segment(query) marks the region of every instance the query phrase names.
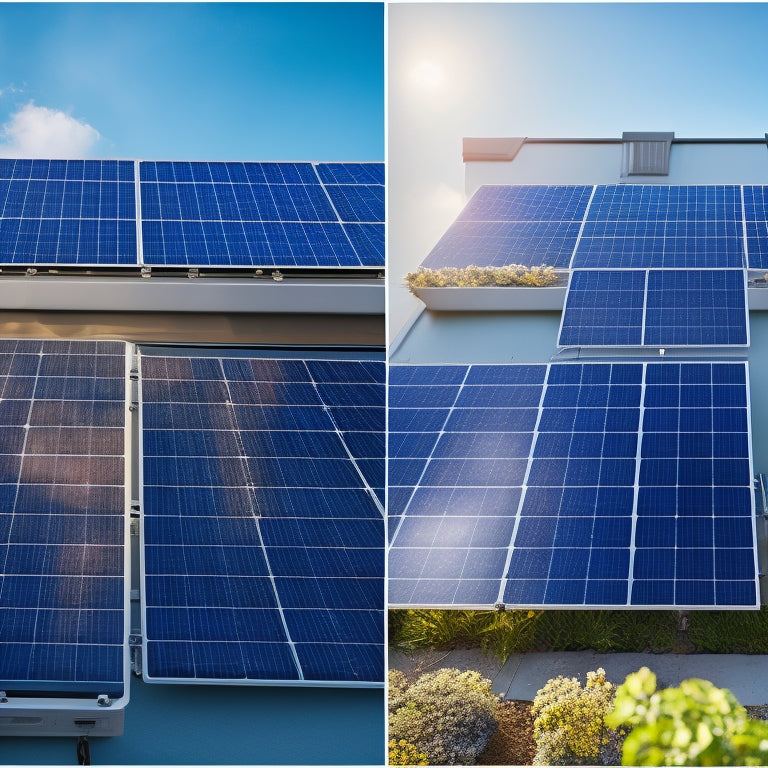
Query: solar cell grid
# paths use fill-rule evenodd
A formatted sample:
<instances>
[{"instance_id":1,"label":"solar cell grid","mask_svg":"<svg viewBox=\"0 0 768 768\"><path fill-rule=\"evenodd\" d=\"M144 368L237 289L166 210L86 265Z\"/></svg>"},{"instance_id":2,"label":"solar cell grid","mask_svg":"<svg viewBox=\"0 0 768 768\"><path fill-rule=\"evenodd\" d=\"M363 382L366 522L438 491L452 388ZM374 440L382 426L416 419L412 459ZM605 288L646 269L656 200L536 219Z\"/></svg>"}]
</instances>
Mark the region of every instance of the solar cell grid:
<instances>
[{"instance_id":1,"label":"solar cell grid","mask_svg":"<svg viewBox=\"0 0 768 768\"><path fill-rule=\"evenodd\" d=\"M624 184L588 186L481 186L421 265L428 268L479 266L487 267L518 263L530 266L546 264L559 268L743 268L748 244L752 267L760 266L768 247L761 246L766 223L762 187L744 188L748 235L746 244L743 237L742 188L734 185L681 186Z\"/></svg>"},{"instance_id":2,"label":"solar cell grid","mask_svg":"<svg viewBox=\"0 0 768 768\"><path fill-rule=\"evenodd\" d=\"M144 417L144 477L146 630L149 680L188 679L232 682L297 681L347 685L380 683L383 679L383 523L374 490L383 495L383 364L374 361L243 358L183 358L142 356L142 406ZM239 628L264 611L269 632L250 637ZM199 427L176 420L187 401L205 415ZM194 572L206 577L190 591L184 579ZM227 613L226 623L213 616L218 610ZM199 619L189 623L189 612Z\"/></svg>"},{"instance_id":3,"label":"solar cell grid","mask_svg":"<svg viewBox=\"0 0 768 768\"><path fill-rule=\"evenodd\" d=\"M126 521L125 475L126 347L121 342L0 341L0 384L3 400L3 437L0 447L0 619L0 687L8 692L38 690L46 693L123 695L125 683L126 635L125 535Z\"/></svg>"},{"instance_id":4,"label":"solar cell grid","mask_svg":"<svg viewBox=\"0 0 768 768\"><path fill-rule=\"evenodd\" d=\"M574 270L571 275L558 342L559 346L620 346L747 346L748 342L747 307L744 272L740 270L594 270Z\"/></svg>"},{"instance_id":5,"label":"solar cell grid","mask_svg":"<svg viewBox=\"0 0 768 768\"><path fill-rule=\"evenodd\" d=\"M141 184L143 253L146 264L332 267L383 266L384 186L375 182L381 174L377 164L333 164L318 167L308 163L171 163L141 163Z\"/></svg>"},{"instance_id":6,"label":"solar cell grid","mask_svg":"<svg viewBox=\"0 0 768 768\"><path fill-rule=\"evenodd\" d=\"M390 487L392 540L389 552L389 599L392 606L429 607L489 607L499 602L516 606L623 606L754 607L757 602L746 367L744 363L570 363L545 366L392 366L393 412L390 422ZM456 433L449 425L460 422L458 405L476 371L497 381L525 377L519 400L511 391L505 408L498 408L499 394L490 389L485 400L495 417ZM452 403L436 404L434 418L415 391L442 387L453 391ZM524 390L538 378L541 402L531 410ZM513 435L497 425L522 424ZM520 421L504 412L527 415ZM480 400L469 393L473 407Z\"/></svg>"},{"instance_id":7,"label":"solar cell grid","mask_svg":"<svg viewBox=\"0 0 768 768\"><path fill-rule=\"evenodd\" d=\"M135 191L132 161L26 161L4 160L0 165L0 263L114 265L136 263Z\"/></svg>"}]
</instances>

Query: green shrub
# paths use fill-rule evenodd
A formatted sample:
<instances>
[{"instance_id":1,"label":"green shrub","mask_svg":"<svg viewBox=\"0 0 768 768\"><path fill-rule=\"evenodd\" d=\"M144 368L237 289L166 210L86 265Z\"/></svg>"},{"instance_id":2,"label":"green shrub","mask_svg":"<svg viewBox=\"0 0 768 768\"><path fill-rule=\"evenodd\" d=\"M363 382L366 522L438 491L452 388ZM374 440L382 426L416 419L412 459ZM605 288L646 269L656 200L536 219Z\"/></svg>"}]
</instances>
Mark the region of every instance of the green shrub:
<instances>
[{"instance_id":1,"label":"green shrub","mask_svg":"<svg viewBox=\"0 0 768 768\"><path fill-rule=\"evenodd\" d=\"M543 613L536 629L536 650L578 650L591 649L601 652L624 652L665 651L673 647L677 626L676 614L671 611L640 611L598 610L588 611L574 610L570 611L549 611Z\"/></svg>"},{"instance_id":2,"label":"green shrub","mask_svg":"<svg viewBox=\"0 0 768 768\"><path fill-rule=\"evenodd\" d=\"M532 707L534 718L534 738L537 750L533 761L533 765L564 765L595 764L603 747L609 744L611 733L605 722L605 717L610 708L614 690L612 684L605 680L605 672L602 668L587 674L586 686L582 687L577 679L560 676L550 680L536 695Z\"/></svg>"},{"instance_id":3,"label":"green shrub","mask_svg":"<svg viewBox=\"0 0 768 768\"><path fill-rule=\"evenodd\" d=\"M389 738L398 743L402 740L414 746L418 752L426 754L430 764L443 765L468 765L475 762L497 727L498 697L491 691L491 683L477 672L452 669L442 669L423 675L409 685L404 675L396 670L391 671L389 677Z\"/></svg>"},{"instance_id":4,"label":"green shrub","mask_svg":"<svg viewBox=\"0 0 768 768\"><path fill-rule=\"evenodd\" d=\"M764 607L759 611L696 611L689 614L688 636L698 649L715 653L768 653L768 610Z\"/></svg>"},{"instance_id":5,"label":"green shrub","mask_svg":"<svg viewBox=\"0 0 768 768\"><path fill-rule=\"evenodd\" d=\"M750 718L729 690L716 688L710 681L695 679L683 681L680 686L656 691L656 676L644 666L639 672L631 674L617 690L613 712L605 719L614 729L626 724L632 728L623 745L622 760L623 765L693 765L712 766L768 764L768 723Z\"/></svg>"},{"instance_id":6,"label":"green shrub","mask_svg":"<svg viewBox=\"0 0 768 768\"><path fill-rule=\"evenodd\" d=\"M391 644L408 649L458 647L478 647L505 660L512 653L530 651L533 647L537 621L541 613L530 610L509 611L433 610L391 610L389 614L389 636Z\"/></svg>"},{"instance_id":7,"label":"green shrub","mask_svg":"<svg viewBox=\"0 0 768 768\"><path fill-rule=\"evenodd\" d=\"M529 267L517 264L513 264L501 267L481 267L470 265L464 268L452 268L431 269L420 267L417 271L406 274L406 283L411 291L417 288L432 287L461 287L506 286L545 287L557 284L558 276L552 267L543 265Z\"/></svg>"}]
</instances>

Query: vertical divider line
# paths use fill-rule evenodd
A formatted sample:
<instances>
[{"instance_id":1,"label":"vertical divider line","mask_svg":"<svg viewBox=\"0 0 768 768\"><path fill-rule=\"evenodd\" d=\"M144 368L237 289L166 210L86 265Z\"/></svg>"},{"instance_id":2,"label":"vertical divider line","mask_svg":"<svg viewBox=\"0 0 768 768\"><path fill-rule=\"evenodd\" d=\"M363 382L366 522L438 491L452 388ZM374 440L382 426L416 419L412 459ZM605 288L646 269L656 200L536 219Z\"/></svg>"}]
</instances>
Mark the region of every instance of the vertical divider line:
<instances>
[{"instance_id":1,"label":"vertical divider line","mask_svg":"<svg viewBox=\"0 0 768 768\"><path fill-rule=\"evenodd\" d=\"M576 240L571 256L568 267L569 269L573 269L573 262L580 243L592 202L596 192L597 185L593 185L580 225Z\"/></svg>"},{"instance_id":2,"label":"vertical divider line","mask_svg":"<svg viewBox=\"0 0 768 768\"><path fill-rule=\"evenodd\" d=\"M251 512L270 581L275 599L277 608L286 638L287 643L299 676L300 681L305 679L296 648L289 629L266 547L260 527L260 517L253 500L253 491L254 485L247 459L246 452L238 426L230 389L230 383L224 370L222 359L218 358L219 367L221 371L222 379L227 389L229 409L232 417L233 432L240 458L251 504Z\"/></svg>"},{"instance_id":3,"label":"vertical divider line","mask_svg":"<svg viewBox=\"0 0 768 768\"><path fill-rule=\"evenodd\" d=\"M546 364L545 375L539 400L537 417L535 423L524 476L512 531L503 570L500 579L499 591L496 603L503 603L507 584L507 576L515 546L516 538L520 522L521 513L527 491L534 453L539 433L539 428L543 410L543 405L552 364Z\"/></svg>"},{"instance_id":4,"label":"vertical divider line","mask_svg":"<svg viewBox=\"0 0 768 768\"><path fill-rule=\"evenodd\" d=\"M134 184L135 206L136 252L137 266L144 266L143 241L142 212L141 195L140 160L134 160Z\"/></svg>"},{"instance_id":5,"label":"vertical divider line","mask_svg":"<svg viewBox=\"0 0 768 768\"><path fill-rule=\"evenodd\" d=\"M744 195L744 185L739 185L740 195L741 214L742 234L743 256L743 267L746 272L749 268L749 256L748 241L746 221L746 209Z\"/></svg>"},{"instance_id":6,"label":"vertical divider line","mask_svg":"<svg viewBox=\"0 0 768 768\"><path fill-rule=\"evenodd\" d=\"M629 547L629 558L627 580L628 584L626 606L632 606L632 593L634 578L634 562L636 550L636 533L638 514L638 506L640 483L640 472L642 456L643 424L644 419L647 367L648 363L642 363L642 371L637 436L635 476L634 483L630 542Z\"/></svg>"},{"instance_id":7,"label":"vertical divider line","mask_svg":"<svg viewBox=\"0 0 768 768\"><path fill-rule=\"evenodd\" d=\"M650 273L650 268L643 271L645 275L643 297L643 303L641 325L641 346L645 346L646 326L646 318L648 298Z\"/></svg>"},{"instance_id":8,"label":"vertical divider line","mask_svg":"<svg viewBox=\"0 0 768 768\"><path fill-rule=\"evenodd\" d=\"M385 510L383 505L376 495L362 471L358 465L356 459L349 448L344 438L344 434L339 427L328 405L323 398L313 377L309 368L304 360L304 364L318 398L322 404L325 412L329 419L340 442L348 456L350 461L361 480L364 489L372 499L382 517L385 518Z\"/></svg>"}]
</instances>

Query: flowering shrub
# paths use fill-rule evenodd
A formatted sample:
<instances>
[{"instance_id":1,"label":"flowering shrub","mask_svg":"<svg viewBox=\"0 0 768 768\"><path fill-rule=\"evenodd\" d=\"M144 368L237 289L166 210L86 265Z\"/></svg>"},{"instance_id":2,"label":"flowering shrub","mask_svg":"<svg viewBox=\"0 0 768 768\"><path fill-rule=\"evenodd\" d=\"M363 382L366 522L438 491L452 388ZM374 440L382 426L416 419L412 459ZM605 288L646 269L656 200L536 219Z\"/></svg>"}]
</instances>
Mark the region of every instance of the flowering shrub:
<instances>
[{"instance_id":1,"label":"flowering shrub","mask_svg":"<svg viewBox=\"0 0 768 768\"><path fill-rule=\"evenodd\" d=\"M470 265L464 268L447 267L435 270L421 267L417 271L406 274L406 283L412 292L414 288L433 287L468 287L491 286L517 286L540 287L550 286L558 282L558 275L551 266L535 266L529 267L517 264L513 264L500 267L481 267Z\"/></svg>"},{"instance_id":2,"label":"flowering shrub","mask_svg":"<svg viewBox=\"0 0 768 768\"><path fill-rule=\"evenodd\" d=\"M388 761L390 765L429 765L428 757L425 752L420 752L417 747L404 739L397 740L389 739L389 759Z\"/></svg>"},{"instance_id":3,"label":"flowering shrub","mask_svg":"<svg viewBox=\"0 0 768 768\"><path fill-rule=\"evenodd\" d=\"M656 691L656 676L644 666L636 673L630 674L616 692L615 707L607 719L614 728L624 724L633 727L623 744L622 761L624 765L649 766L674 765L711 766L744 765L768 765L768 723L751 719L729 690L717 688L709 681L698 679L685 680L677 687Z\"/></svg>"},{"instance_id":4,"label":"flowering shrub","mask_svg":"<svg viewBox=\"0 0 768 768\"><path fill-rule=\"evenodd\" d=\"M612 735L604 722L611 705L615 687L605 679L605 671L601 668L588 674L585 688L576 678L559 677L550 680L536 695L532 707L534 718L534 738L537 748L533 765L594 764L604 746L609 744Z\"/></svg>"},{"instance_id":5,"label":"flowering shrub","mask_svg":"<svg viewBox=\"0 0 768 768\"><path fill-rule=\"evenodd\" d=\"M425 754L430 764L445 765L468 765L475 762L497 727L498 697L491 691L491 682L474 671L462 672L456 669L441 669L422 675L410 686L402 673L396 670L391 671L389 677L389 738L398 743L403 740Z\"/></svg>"}]
</instances>

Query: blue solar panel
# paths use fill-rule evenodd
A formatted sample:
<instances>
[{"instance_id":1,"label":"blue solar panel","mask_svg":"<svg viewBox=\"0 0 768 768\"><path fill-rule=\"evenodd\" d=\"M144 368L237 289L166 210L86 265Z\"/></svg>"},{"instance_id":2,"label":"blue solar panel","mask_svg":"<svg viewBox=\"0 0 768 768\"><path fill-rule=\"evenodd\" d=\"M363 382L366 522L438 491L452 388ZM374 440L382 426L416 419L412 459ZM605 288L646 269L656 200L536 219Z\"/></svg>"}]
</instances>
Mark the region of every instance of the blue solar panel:
<instances>
[{"instance_id":1,"label":"blue solar panel","mask_svg":"<svg viewBox=\"0 0 768 768\"><path fill-rule=\"evenodd\" d=\"M221 682L316 682L347 685L383 682L383 490L384 364L377 361L143 356L142 364L144 562L146 676L148 680L213 680ZM200 414L197 420L186 418L192 411Z\"/></svg>"},{"instance_id":2,"label":"blue solar panel","mask_svg":"<svg viewBox=\"0 0 768 768\"><path fill-rule=\"evenodd\" d=\"M380 173L363 164L351 164L345 173L345 163L323 167L322 175L330 181L323 184L319 167L309 163L212 163L143 162L140 171L144 263L154 265L290 267L334 267L383 266L383 250L378 247L383 237L384 206L383 185L375 182ZM376 229L347 228L352 224Z\"/></svg>"},{"instance_id":3,"label":"blue solar panel","mask_svg":"<svg viewBox=\"0 0 768 768\"><path fill-rule=\"evenodd\" d=\"M671 270L667 271L650 271L648 275L646 311L644 325L644 344L668 346L677 345L691 346L698 345L748 345L748 318L744 274L742 270L687 271Z\"/></svg>"},{"instance_id":4,"label":"blue solar panel","mask_svg":"<svg viewBox=\"0 0 768 768\"><path fill-rule=\"evenodd\" d=\"M747 307L744 274L743 270L658 270L596 271L574 270L571 275L558 343L562 346L731 346L748 344Z\"/></svg>"},{"instance_id":5,"label":"blue solar panel","mask_svg":"<svg viewBox=\"0 0 768 768\"><path fill-rule=\"evenodd\" d=\"M646 274L639 271L588 271L574 270L571 275L558 343L561 346L626 346L642 344L643 316Z\"/></svg>"},{"instance_id":6,"label":"blue solar panel","mask_svg":"<svg viewBox=\"0 0 768 768\"><path fill-rule=\"evenodd\" d=\"M3 405L3 436L0 442L0 674L0 689L58 694L123 696L125 688L126 633L125 536L126 521L125 474L126 346L115 342L0 340L0 395Z\"/></svg>"},{"instance_id":7,"label":"blue solar panel","mask_svg":"<svg viewBox=\"0 0 768 768\"><path fill-rule=\"evenodd\" d=\"M383 163L321 163L316 166L319 177L324 184L346 184L385 185L385 171Z\"/></svg>"},{"instance_id":8,"label":"blue solar panel","mask_svg":"<svg viewBox=\"0 0 768 768\"><path fill-rule=\"evenodd\" d=\"M558 267L568 267L576 243L580 225L593 188L584 186L484 186L478 190L454 223L423 262L422 266L430 268L478 266L497 267L512 264L538 265L545 264Z\"/></svg>"},{"instance_id":9,"label":"blue solar panel","mask_svg":"<svg viewBox=\"0 0 768 768\"><path fill-rule=\"evenodd\" d=\"M573 259L572 267L639 268L649 267L668 268L743 267L742 219L739 187L731 186L598 185L585 219L585 225Z\"/></svg>"},{"instance_id":10,"label":"blue solar panel","mask_svg":"<svg viewBox=\"0 0 768 768\"><path fill-rule=\"evenodd\" d=\"M422 263L424 268L463 267L471 265L486 267L499 267L511 264L534 266L543 264L563 268L568 266L577 240L580 224L571 222L479 222L457 221L451 226Z\"/></svg>"},{"instance_id":11,"label":"blue solar panel","mask_svg":"<svg viewBox=\"0 0 768 768\"><path fill-rule=\"evenodd\" d=\"M754 607L758 604L745 363L570 363L545 366L393 366L390 380L392 411L390 422L390 509L389 597L390 605L421 607L491 606L499 602L516 606L683 606ZM485 396L493 418L470 427L461 410L472 412ZM470 383L490 372L496 381L508 379L505 406L497 383L486 392ZM529 390L537 377L541 403L531 408ZM425 406L420 389L425 388L434 407ZM509 423L525 424L512 434L505 430ZM526 414L524 419L509 418L514 412Z\"/></svg>"},{"instance_id":12,"label":"blue solar panel","mask_svg":"<svg viewBox=\"0 0 768 768\"><path fill-rule=\"evenodd\" d=\"M82 161L41 161L5 160L0 163L0 263L48 265L125 265L137 263L135 194L133 162L92 160Z\"/></svg>"},{"instance_id":13,"label":"blue solar panel","mask_svg":"<svg viewBox=\"0 0 768 768\"><path fill-rule=\"evenodd\" d=\"M768 199L766 195L768 187L764 186L743 186L744 204L744 215L746 227L747 253L748 267L754 269L768 269Z\"/></svg>"},{"instance_id":14,"label":"blue solar panel","mask_svg":"<svg viewBox=\"0 0 768 768\"><path fill-rule=\"evenodd\" d=\"M530 265L546 264L560 268L743 268L745 251L741 194L739 186L675 186L633 184L586 186L485 186L480 188L421 265L428 268L479 266L488 267L516 263ZM768 218L757 213L747 215L750 249L758 257L761 247L757 227L765 229ZM756 201L752 209L761 208Z\"/></svg>"}]
</instances>

